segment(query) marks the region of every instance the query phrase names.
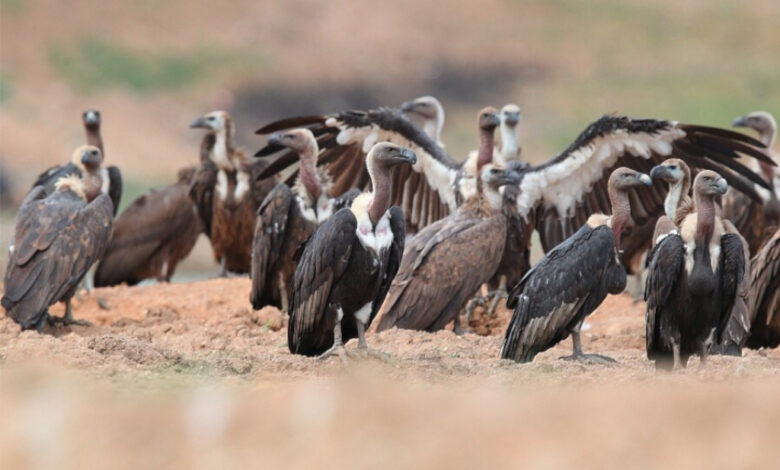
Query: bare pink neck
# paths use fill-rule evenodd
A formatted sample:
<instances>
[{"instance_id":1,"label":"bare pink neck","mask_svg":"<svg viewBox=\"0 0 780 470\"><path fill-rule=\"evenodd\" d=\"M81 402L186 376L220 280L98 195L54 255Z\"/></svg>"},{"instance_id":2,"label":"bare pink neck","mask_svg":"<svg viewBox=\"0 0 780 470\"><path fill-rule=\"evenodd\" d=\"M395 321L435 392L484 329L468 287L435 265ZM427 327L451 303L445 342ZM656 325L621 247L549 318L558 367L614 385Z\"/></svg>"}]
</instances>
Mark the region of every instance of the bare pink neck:
<instances>
[{"instance_id":1,"label":"bare pink neck","mask_svg":"<svg viewBox=\"0 0 780 470\"><path fill-rule=\"evenodd\" d=\"M300 164L300 178L304 187L311 197L313 201L317 201L322 191L322 186L316 171L316 163L315 165L316 156L312 148L307 148L299 154Z\"/></svg>"},{"instance_id":2,"label":"bare pink neck","mask_svg":"<svg viewBox=\"0 0 780 470\"><path fill-rule=\"evenodd\" d=\"M373 226L376 226L390 206L391 192L390 183L390 179L386 169L382 168L372 168L370 172L373 188L372 199L368 207L368 214Z\"/></svg>"},{"instance_id":3,"label":"bare pink neck","mask_svg":"<svg viewBox=\"0 0 780 470\"><path fill-rule=\"evenodd\" d=\"M697 245L708 245L711 241L714 229L715 213L715 204L713 198L709 196L700 194L697 191L694 196L697 218L697 224L696 228L695 241Z\"/></svg>"},{"instance_id":4,"label":"bare pink neck","mask_svg":"<svg viewBox=\"0 0 780 470\"><path fill-rule=\"evenodd\" d=\"M611 227L614 233L616 246L619 247L621 242L622 233L628 224L630 217L630 204L628 194L624 191L609 186L609 194L612 210Z\"/></svg>"},{"instance_id":5,"label":"bare pink neck","mask_svg":"<svg viewBox=\"0 0 780 470\"><path fill-rule=\"evenodd\" d=\"M101 154L105 154L104 153L103 143L99 128L86 128L86 138L87 144L97 147L101 152Z\"/></svg>"},{"instance_id":6,"label":"bare pink neck","mask_svg":"<svg viewBox=\"0 0 780 470\"><path fill-rule=\"evenodd\" d=\"M480 170L484 165L492 163L494 143L494 129L489 130L485 129L480 129L479 146L477 160L477 174Z\"/></svg>"}]
</instances>

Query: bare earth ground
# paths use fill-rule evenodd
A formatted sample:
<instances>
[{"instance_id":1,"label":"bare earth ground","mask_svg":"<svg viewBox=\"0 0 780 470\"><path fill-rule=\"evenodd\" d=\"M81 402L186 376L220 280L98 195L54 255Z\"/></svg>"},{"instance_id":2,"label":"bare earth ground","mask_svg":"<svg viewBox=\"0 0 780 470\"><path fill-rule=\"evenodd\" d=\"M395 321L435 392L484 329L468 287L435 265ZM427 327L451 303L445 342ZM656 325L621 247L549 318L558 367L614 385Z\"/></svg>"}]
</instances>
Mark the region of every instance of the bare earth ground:
<instances>
[{"instance_id":1,"label":"bare earth ground","mask_svg":"<svg viewBox=\"0 0 780 470\"><path fill-rule=\"evenodd\" d=\"M589 319L591 328L583 334L584 349L610 355L620 362L615 366L574 364L556 359L570 352L569 340L524 365L496 359L510 312L502 309L494 319L477 312L471 328L482 334L427 333L396 330L368 336L369 344L391 355L389 362L355 361L346 366L335 358L324 362L288 354L284 316L277 309L250 310L247 279L221 279L193 283L99 289L74 302L74 316L94 322L92 327L56 328L43 335L21 331L9 318L0 318L0 400L4 414L0 424L0 468L75 468L111 466L121 468L224 468L234 465L262 468L301 468L322 467L375 468L572 467L641 467L711 465L715 468L759 467L777 463L776 428L780 413L780 352L747 351L744 358L714 357L703 370L694 358L687 370L661 375L644 358L644 304L633 304L627 295L612 297Z\"/></svg>"}]
</instances>

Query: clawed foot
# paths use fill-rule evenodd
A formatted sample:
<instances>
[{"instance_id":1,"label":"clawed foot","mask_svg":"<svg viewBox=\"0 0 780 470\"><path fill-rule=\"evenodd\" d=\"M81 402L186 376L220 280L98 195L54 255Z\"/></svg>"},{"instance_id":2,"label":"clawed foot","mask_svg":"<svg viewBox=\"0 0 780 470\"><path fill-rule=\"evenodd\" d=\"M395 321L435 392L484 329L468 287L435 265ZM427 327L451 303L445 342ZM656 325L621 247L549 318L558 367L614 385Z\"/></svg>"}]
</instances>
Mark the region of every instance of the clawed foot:
<instances>
[{"instance_id":1,"label":"clawed foot","mask_svg":"<svg viewBox=\"0 0 780 470\"><path fill-rule=\"evenodd\" d=\"M84 320L75 319L71 317L65 316L60 317L56 316L48 316L48 322L53 325L56 324L61 324L64 326L76 325L86 327L90 327L94 325L91 322Z\"/></svg>"},{"instance_id":2,"label":"clawed foot","mask_svg":"<svg viewBox=\"0 0 780 470\"><path fill-rule=\"evenodd\" d=\"M471 320L471 317L474 310L479 306L483 307L483 308L487 307L487 302L485 297L478 293L469 301L465 310L466 323L468 324Z\"/></svg>"},{"instance_id":3,"label":"clawed foot","mask_svg":"<svg viewBox=\"0 0 780 470\"><path fill-rule=\"evenodd\" d=\"M596 354L585 354L581 353L579 354L574 354L567 356L563 356L558 359L562 360L583 362L593 364L617 364L616 360L607 356Z\"/></svg>"},{"instance_id":4,"label":"clawed foot","mask_svg":"<svg viewBox=\"0 0 780 470\"><path fill-rule=\"evenodd\" d=\"M494 316L499 303L501 299L508 299L508 292L503 289L497 289L497 290L489 292L485 298L492 299L488 312L489 316Z\"/></svg>"},{"instance_id":5,"label":"clawed foot","mask_svg":"<svg viewBox=\"0 0 780 470\"><path fill-rule=\"evenodd\" d=\"M361 359L375 359L384 362L390 362L390 355L381 351L373 349L366 347L359 347L352 353L348 353L350 357L355 357Z\"/></svg>"},{"instance_id":6,"label":"clawed foot","mask_svg":"<svg viewBox=\"0 0 780 470\"><path fill-rule=\"evenodd\" d=\"M318 357L319 360L325 360L331 357L339 357L342 362L346 363L348 359L348 354L345 348L342 344L337 344L339 345L335 345Z\"/></svg>"}]
</instances>

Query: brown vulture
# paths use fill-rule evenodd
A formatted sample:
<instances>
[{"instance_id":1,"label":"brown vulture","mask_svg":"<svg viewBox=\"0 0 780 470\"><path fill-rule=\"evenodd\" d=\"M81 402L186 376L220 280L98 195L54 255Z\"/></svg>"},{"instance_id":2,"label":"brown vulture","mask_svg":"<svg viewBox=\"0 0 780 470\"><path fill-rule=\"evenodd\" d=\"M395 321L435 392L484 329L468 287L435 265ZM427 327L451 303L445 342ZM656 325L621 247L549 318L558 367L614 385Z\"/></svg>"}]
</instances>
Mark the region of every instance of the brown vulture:
<instances>
[{"instance_id":1,"label":"brown vulture","mask_svg":"<svg viewBox=\"0 0 780 470\"><path fill-rule=\"evenodd\" d=\"M455 332L460 333L459 313L464 305L495 272L502 257L507 231L507 219L502 210L502 196L499 192L499 187L520 181L518 175L492 166L495 129L500 122L495 108L485 108L479 113L480 145L476 168L480 175L476 192L450 215L425 227L413 237L406 247L399 271L379 312L378 332L395 327L433 332L442 329L453 320Z\"/></svg>"},{"instance_id":2,"label":"brown vulture","mask_svg":"<svg viewBox=\"0 0 780 470\"><path fill-rule=\"evenodd\" d=\"M251 265L251 251L257 211L261 203L276 184L276 178L260 178L259 174L267 163L262 160L253 160L234 144L235 127L229 114L223 111L215 111L195 119L189 127L208 130L201 143L201 164L192 179L190 190L190 196L194 202L204 227L204 231L210 240L216 261L220 264L220 275L224 277L228 271L240 274L249 273Z\"/></svg>"},{"instance_id":3,"label":"brown vulture","mask_svg":"<svg viewBox=\"0 0 780 470\"><path fill-rule=\"evenodd\" d=\"M265 199L259 208L252 248L251 285L250 300L255 311L269 304L286 311L296 266L296 253L321 223L338 210L347 205L361 192L357 189L347 192L340 198L332 198L330 177L315 165L318 152L316 140L309 129L296 129L288 132L272 135L268 141L271 148L281 147L298 154L300 162L299 178L292 188L283 183L278 184Z\"/></svg>"},{"instance_id":4,"label":"brown vulture","mask_svg":"<svg viewBox=\"0 0 780 470\"><path fill-rule=\"evenodd\" d=\"M704 170L696 176L693 186L693 211L687 214L677 230L671 230L659 239L652 251L646 289L647 308L646 319L646 346L648 359L654 360L658 369L685 367L691 355L698 354L703 364L713 345L720 344L719 336L727 331L735 302L739 296L742 279L746 274L746 248L743 240L738 234L727 231L717 213L716 198L726 193L728 186L727 181L714 171ZM733 353L728 345L724 352Z\"/></svg>"},{"instance_id":5,"label":"brown vulture","mask_svg":"<svg viewBox=\"0 0 780 470\"><path fill-rule=\"evenodd\" d=\"M359 351L364 354L372 353L366 346L365 331L382 303L401 262L405 240L404 219L401 209L391 205L393 189L390 176L393 167L402 164L414 165L417 159L411 150L384 141L375 145L368 151L367 162L373 189L356 197L349 208L342 208L320 225L304 248L295 272L289 312L288 345L293 354L347 357L343 343L357 336Z\"/></svg>"},{"instance_id":6,"label":"brown vulture","mask_svg":"<svg viewBox=\"0 0 780 470\"><path fill-rule=\"evenodd\" d=\"M773 165L761 161L752 163L753 169L759 172L770 184L770 190L759 190L760 200L752 200L741 193L730 189L723 199L723 217L732 221L747 240L752 254L756 254L765 241L773 235L775 231L780 225L780 174ZM754 112L734 119L733 125L737 127L747 127L756 131L761 142L768 147L769 155L777 161L771 150L777 135L777 125L773 116L766 112Z\"/></svg>"},{"instance_id":7,"label":"brown vulture","mask_svg":"<svg viewBox=\"0 0 780 470\"><path fill-rule=\"evenodd\" d=\"M85 129L87 145L97 147L102 157L95 168L86 169L80 162L80 156L75 156L69 163L52 167L40 174L34 183L32 188L40 186L44 188L46 195L53 193L56 181L65 176L74 175L81 177L87 174L94 178L100 177L102 183L100 187L101 192L110 196L113 206L113 214L116 215L120 203L122 191L122 180L120 170L115 166L103 167L105 156L103 142L100 131L101 119L100 112L90 108L82 114L82 121Z\"/></svg>"},{"instance_id":8,"label":"brown vulture","mask_svg":"<svg viewBox=\"0 0 780 470\"><path fill-rule=\"evenodd\" d=\"M190 181L195 171L195 167L188 167L179 171L178 180L175 184L165 187L151 190L138 198L122 212L115 222L112 236L109 245L94 274L94 286L99 287L111 286L121 284L134 285L146 279L155 279L160 282L169 282L175 272L177 264L190 253L203 229L194 205L189 196Z\"/></svg>"},{"instance_id":9,"label":"brown vulture","mask_svg":"<svg viewBox=\"0 0 780 470\"><path fill-rule=\"evenodd\" d=\"M767 240L753 259L750 280L751 291L749 308L753 318L752 327L746 345L750 348L757 349L763 347L774 348L780 345L780 229L778 229L771 238Z\"/></svg>"},{"instance_id":10,"label":"brown vulture","mask_svg":"<svg viewBox=\"0 0 780 470\"><path fill-rule=\"evenodd\" d=\"M88 179L82 180L72 175L59 179L55 184L55 191L47 196L44 187L36 187L28 194L21 206L16 218L13 251L10 255L4 281L5 290L1 301L7 315L26 329L35 327L40 330L49 317L48 307L60 301L65 303L66 308L64 318L50 318L68 324L87 322L73 320L70 300L92 264L101 256L107 245L112 229L113 205L109 196L100 193L100 186ZM97 195L92 202L88 202L90 194Z\"/></svg>"},{"instance_id":11,"label":"brown vulture","mask_svg":"<svg viewBox=\"0 0 780 470\"><path fill-rule=\"evenodd\" d=\"M580 329L584 319L600 305L608 294L618 294L626 288L626 272L617 254L623 232L631 220L630 189L652 185L650 176L621 166L610 175L607 186L612 215L594 213L575 234L548 252L541 261L531 268L509 294L507 307L515 309L501 350L501 358L522 362L531 362L535 355L552 347L571 334L573 342L573 354L567 358L600 362L614 362L610 357L583 353L580 340Z\"/></svg>"}]
</instances>

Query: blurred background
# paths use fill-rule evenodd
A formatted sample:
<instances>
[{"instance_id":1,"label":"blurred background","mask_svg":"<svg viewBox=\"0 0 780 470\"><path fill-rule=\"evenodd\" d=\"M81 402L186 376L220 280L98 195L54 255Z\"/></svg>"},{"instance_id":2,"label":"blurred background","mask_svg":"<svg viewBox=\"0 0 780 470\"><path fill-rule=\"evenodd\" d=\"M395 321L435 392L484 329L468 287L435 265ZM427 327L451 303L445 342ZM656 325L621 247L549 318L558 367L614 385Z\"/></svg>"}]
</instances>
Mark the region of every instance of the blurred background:
<instances>
[{"instance_id":1,"label":"blurred background","mask_svg":"<svg viewBox=\"0 0 780 470\"><path fill-rule=\"evenodd\" d=\"M732 117L755 109L780 110L780 3L775 0L615 1L544 0L526 1L494 0L449 3L403 0L384 2L335 0L247 1L216 2L199 0L71 1L0 0L0 156L3 191L1 243L7 245L13 212L36 175L49 166L67 161L73 148L84 141L79 114L90 106L101 110L107 162L121 166L125 180L124 206L150 187L174 182L177 168L197 162L200 132L187 129L190 119L218 107L234 114L241 144L253 153L263 143L252 131L270 120L298 113L319 113L398 104L421 94L433 94L443 102L447 115L443 138L453 155L462 156L475 146L474 115L482 106L516 102L522 109L521 133L525 157L532 161L548 158L564 148L593 119L612 112L729 127ZM178 274L212 269L212 258L204 240Z\"/></svg>"}]
</instances>

